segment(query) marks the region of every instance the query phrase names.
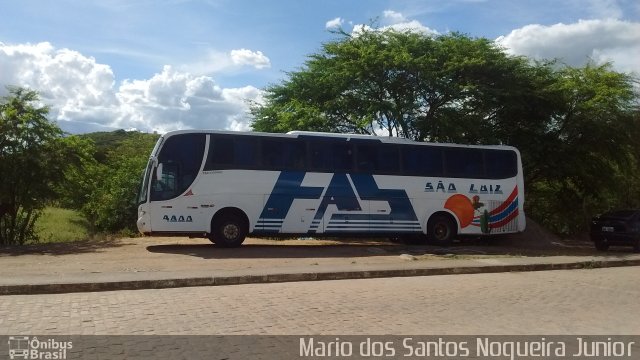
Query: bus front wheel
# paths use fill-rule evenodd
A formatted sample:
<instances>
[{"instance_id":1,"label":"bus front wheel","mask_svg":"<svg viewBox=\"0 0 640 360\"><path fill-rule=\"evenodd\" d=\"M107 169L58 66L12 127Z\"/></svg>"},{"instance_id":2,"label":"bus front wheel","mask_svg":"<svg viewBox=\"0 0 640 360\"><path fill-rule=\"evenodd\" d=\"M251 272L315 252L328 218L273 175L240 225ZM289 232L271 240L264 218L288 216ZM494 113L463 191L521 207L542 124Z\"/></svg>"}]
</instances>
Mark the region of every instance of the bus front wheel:
<instances>
[{"instance_id":1,"label":"bus front wheel","mask_svg":"<svg viewBox=\"0 0 640 360\"><path fill-rule=\"evenodd\" d=\"M229 214L224 214L215 218L212 222L212 230L209 236L210 241L221 247L230 248L241 246L247 234L248 228L247 224L244 218L236 214L231 213Z\"/></svg>"},{"instance_id":2,"label":"bus front wheel","mask_svg":"<svg viewBox=\"0 0 640 360\"><path fill-rule=\"evenodd\" d=\"M436 245L445 246L451 245L457 233L457 227L455 221L453 221L449 215L435 215L429 220L427 230L427 238L429 242Z\"/></svg>"}]
</instances>

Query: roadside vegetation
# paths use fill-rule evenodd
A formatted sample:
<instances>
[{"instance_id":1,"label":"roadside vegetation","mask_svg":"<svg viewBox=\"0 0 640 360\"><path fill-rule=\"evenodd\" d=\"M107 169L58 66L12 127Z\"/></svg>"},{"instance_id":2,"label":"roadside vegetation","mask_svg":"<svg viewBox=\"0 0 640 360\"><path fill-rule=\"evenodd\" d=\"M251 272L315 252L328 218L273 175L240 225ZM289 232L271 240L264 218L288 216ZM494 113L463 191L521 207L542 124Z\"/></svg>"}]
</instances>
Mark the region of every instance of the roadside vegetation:
<instances>
[{"instance_id":1,"label":"roadside vegetation","mask_svg":"<svg viewBox=\"0 0 640 360\"><path fill-rule=\"evenodd\" d=\"M521 149L524 167L527 215L556 233L568 236L586 230L591 216L612 208L640 207L640 119L638 81L630 75L614 71L611 65L590 63L582 67L570 67L552 59L542 62L509 55L490 40L453 33L435 36L406 32L366 30L354 35L338 30L335 40L322 45L321 50L311 55L299 70L289 73L284 81L265 89L265 103L252 105L253 129L257 131L284 132L295 130L346 132L406 137L414 140L471 144L508 144ZM0 245L81 239L96 233L135 233L136 198L142 171L158 135L123 131L73 135L63 133L48 117L49 108L40 104L38 93L29 89L8 86L8 95L0 101Z\"/></svg>"},{"instance_id":2,"label":"roadside vegetation","mask_svg":"<svg viewBox=\"0 0 640 360\"><path fill-rule=\"evenodd\" d=\"M82 135L71 135L63 133L55 122L48 119L48 107L39 105L39 96L35 91L17 87L7 87L9 95L0 100L0 192L0 245L28 244L40 241L55 242L65 240L78 240L102 233L134 234L135 228L135 196L142 170L158 135L120 130L110 133L97 133Z\"/></svg>"},{"instance_id":3,"label":"roadside vegetation","mask_svg":"<svg viewBox=\"0 0 640 360\"><path fill-rule=\"evenodd\" d=\"M38 220L35 225L35 234L39 242L44 243L55 243L81 241L90 238L94 233L91 225L85 216L80 212L75 210L52 207L46 207L42 212Z\"/></svg>"}]
</instances>

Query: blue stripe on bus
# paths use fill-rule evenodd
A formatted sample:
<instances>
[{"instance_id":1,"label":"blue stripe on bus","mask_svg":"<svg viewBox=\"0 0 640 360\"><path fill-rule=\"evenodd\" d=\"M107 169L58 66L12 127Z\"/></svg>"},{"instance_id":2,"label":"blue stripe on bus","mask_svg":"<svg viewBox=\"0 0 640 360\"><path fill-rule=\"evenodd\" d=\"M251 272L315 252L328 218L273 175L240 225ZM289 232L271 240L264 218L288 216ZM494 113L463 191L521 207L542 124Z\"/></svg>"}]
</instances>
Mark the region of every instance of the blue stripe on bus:
<instances>
[{"instance_id":1,"label":"blue stripe on bus","mask_svg":"<svg viewBox=\"0 0 640 360\"><path fill-rule=\"evenodd\" d=\"M334 221L358 221L363 223L364 227L371 229L374 223L387 224L397 224L388 230L398 229L417 230L421 229L415 212L405 190L395 189L380 189L372 174L354 174L338 173L334 174L323 196L324 187L317 187L301 186L306 174L300 171L282 171L263 209L256 227L271 231L279 231L295 199L318 199L322 198L310 227L310 232L318 229L329 205L335 205L338 211L349 212L349 214L332 214L327 225L328 230ZM372 214L362 213L363 209L360 204L360 199L368 201L384 201L389 204L390 212L386 214ZM407 225L401 228L396 225Z\"/></svg>"}]
</instances>

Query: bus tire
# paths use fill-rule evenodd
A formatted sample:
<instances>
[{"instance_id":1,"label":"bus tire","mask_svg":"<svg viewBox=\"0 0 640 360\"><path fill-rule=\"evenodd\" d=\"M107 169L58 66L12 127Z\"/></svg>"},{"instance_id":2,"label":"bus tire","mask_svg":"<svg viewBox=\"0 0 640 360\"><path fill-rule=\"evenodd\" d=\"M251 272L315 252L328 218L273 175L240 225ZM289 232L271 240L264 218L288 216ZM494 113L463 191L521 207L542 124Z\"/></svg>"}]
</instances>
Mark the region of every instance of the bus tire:
<instances>
[{"instance_id":1,"label":"bus tire","mask_svg":"<svg viewBox=\"0 0 640 360\"><path fill-rule=\"evenodd\" d=\"M450 246L457 234L457 225L450 215L446 214L436 214L429 219L427 227L427 240L432 244L442 246Z\"/></svg>"},{"instance_id":2,"label":"bus tire","mask_svg":"<svg viewBox=\"0 0 640 360\"><path fill-rule=\"evenodd\" d=\"M248 225L246 219L241 212L230 211L215 217L212 222L212 227L209 239L218 246L228 248L232 248L241 246L248 232Z\"/></svg>"}]
</instances>

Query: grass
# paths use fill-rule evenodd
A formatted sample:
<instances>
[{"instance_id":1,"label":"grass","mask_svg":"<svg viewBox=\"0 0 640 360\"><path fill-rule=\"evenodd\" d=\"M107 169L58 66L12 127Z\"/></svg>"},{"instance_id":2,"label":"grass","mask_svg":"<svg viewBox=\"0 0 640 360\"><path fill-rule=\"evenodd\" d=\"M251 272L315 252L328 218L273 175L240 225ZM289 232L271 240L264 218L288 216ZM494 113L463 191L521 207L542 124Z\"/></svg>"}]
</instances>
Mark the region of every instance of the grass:
<instances>
[{"instance_id":1,"label":"grass","mask_svg":"<svg viewBox=\"0 0 640 360\"><path fill-rule=\"evenodd\" d=\"M73 210L51 207L46 207L35 225L35 231L40 239L40 243L54 243L71 242L89 239L91 236L90 223L78 212Z\"/></svg>"}]
</instances>

